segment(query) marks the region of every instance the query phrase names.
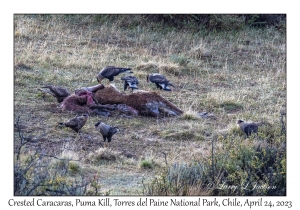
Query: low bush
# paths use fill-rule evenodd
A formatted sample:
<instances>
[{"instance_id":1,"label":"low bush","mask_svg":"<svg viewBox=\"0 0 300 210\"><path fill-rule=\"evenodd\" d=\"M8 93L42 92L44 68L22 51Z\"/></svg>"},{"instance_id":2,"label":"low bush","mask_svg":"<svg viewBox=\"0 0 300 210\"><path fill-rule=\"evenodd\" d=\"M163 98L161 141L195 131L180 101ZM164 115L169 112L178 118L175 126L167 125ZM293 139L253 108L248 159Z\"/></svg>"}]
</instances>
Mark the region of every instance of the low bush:
<instances>
[{"instance_id":1,"label":"low bush","mask_svg":"<svg viewBox=\"0 0 300 210\"><path fill-rule=\"evenodd\" d=\"M232 196L259 196L286 195L286 151L284 146L285 142L285 137L281 138L281 146L272 145L265 141L254 144L247 143L247 141L260 141L253 138L242 142L239 136L230 135L220 139L222 146L212 150L211 157L203 159L201 162L196 162L190 165L183 163L173 165L169 167L149 184L143 186L145 195L195 195Z\"/></svg>"},{"instance_id":2,"label":"low bush","mask_svg":"<svg viewBox=\"0 0 300 210\"><path fill-rule=\"evenodd\" d=\"M152 169L154 166L152 161L146 160L142 160L140 163L140 167L144 169Z\"/></svg>"}]
</instances>

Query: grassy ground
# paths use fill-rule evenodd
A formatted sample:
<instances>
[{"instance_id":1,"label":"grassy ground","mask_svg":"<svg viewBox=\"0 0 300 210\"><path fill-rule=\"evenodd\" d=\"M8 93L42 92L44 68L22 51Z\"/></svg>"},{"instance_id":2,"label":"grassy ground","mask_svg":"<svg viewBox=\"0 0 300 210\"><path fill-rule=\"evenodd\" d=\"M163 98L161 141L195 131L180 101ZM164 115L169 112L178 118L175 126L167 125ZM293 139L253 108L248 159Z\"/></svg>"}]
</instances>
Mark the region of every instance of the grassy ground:
<instances>
[{"instance_id":1,"label":"grassy ground","mask_svg":"<svg viewBox=\"0 0 300 210\"><path fill-rule=\"evenodd\" d=\"M285 109L286 101L286 35L274 28L252 29L246 28L242 30L228 32L186 31L152 25L131 26L124 21L111 21L92 16L82 16L44 15L15 15L14 46L14 110L15 120L19 119L23 128L21 134L39 141L27 144L21 149L22 158L14 161L24 165L34 150L40 158L41 154L49 154L45 161L53 168L68 159L68 166L63 181L75 183L83 177L96 183L87 186L92 193L101 188L99 194L122 195L142 195L145 183L152 183L153 178L164 172L166 168L175 164L191 164L195 162L209 162L212 154L212 139L216 151L223 151L225 147L233 144L225 141L228 135L234 139L234 145L256 145L271 146L265 133L260 134L263 138L255 139L247 139L236 127L236 120L241 119L248 121L264 121L273 127L272 145L277 148L285 141L275 135L280 127L280 111ZM160 92L161 95L182 109L185 113L181 117L159 119L144 117L129 119L118 116L106 117L91 117L83 129L82 137L75 139L76 134L67 128L57 127L58 123L70 119L75 114L59 112L57 101L52 96L42 94L37 89L43 85L50 84L67 87L71 91L79 88L98 84L95 77L103 67L109 65L131 67L140 81L139 90L154 90L156 86L146 83L146 74L158 72L164 74L175 86L172 92ZM119 127L122 131L114 136L109 149L100 147L101 136L94 129L94 124L100 120ZM212 113L214 117L206 119L202 118L197 114L205 111ZM189 194L211 194L207 191L190 189ZM20 132L15 131L16 152L20 144ZM122 90L123 84L118 75L114 82L118 89ZM49 172L50 180L58 174Z\"/></svg>"}]
</instances>

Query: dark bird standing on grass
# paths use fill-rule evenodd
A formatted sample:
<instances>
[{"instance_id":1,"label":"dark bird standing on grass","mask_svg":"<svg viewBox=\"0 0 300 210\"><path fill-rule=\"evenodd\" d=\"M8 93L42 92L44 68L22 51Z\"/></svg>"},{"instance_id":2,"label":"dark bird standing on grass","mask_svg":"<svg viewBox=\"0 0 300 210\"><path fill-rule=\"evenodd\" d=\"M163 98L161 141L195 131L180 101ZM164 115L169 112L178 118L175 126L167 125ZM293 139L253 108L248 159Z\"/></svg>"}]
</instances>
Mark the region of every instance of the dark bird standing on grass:
<instances>
[{"instance_id":1,"label":"dark bird standing on grass","mask_svg":"<svg viewBox=\"0 0 300 210\"><path fill-rule=\"evenodd\" d=\"M237 123L242 131L247 135L248 138L252 133L257 133L258 131L258 127L262 125L262 123L246 123L242 120L238 120Z\"/></svg>"},{"instance_id":2,"label":"dark bird standing on grass","mask_svg":"<svg viewBox=\"0 0 300 210\"><path fill-rule=\"evenodd\" d=\"M137 84L139 84L138 79L134 76L132 76L128 75L130 76L125 76L120 79L124 81L124 91L126 90L129 85L129 88L131 88L133 92L133 89L138 89Z\"/></svg>"},{"instance_id":3,"label":"dark bird standing on grass","mask_svg":"<svg viewBox=\"0 0 300 210\"><path fill-rule=\"evenodd\" d=\"M174 85L169 82L164 75L158 74L159 73L155 73L147 75L147 82L149 82L149 81L156 84L157 88L167 91L171 91L171 89L167 86L173 86L174 88Z\"/></svg>"},{"instance_id":4,"label":"dark bird standing on grass","mask_svg":"<svg viewBox=\"0 0 300 210\"><path fill-rule=\"evenodd\" d=\"M111 143L112 136L120 130L116 127L111 126L104 123L100 121L95 124L95 129L99 131L102 135L104 141L104 145L107 138L109 144L110 141Z\"/></svg>"},{"instance_id":5,"label":"dark bird standing on grass","mask_svg":"<svg viewBox=\"0 0 300 210\"><path fill-rule=\"evenodd\" d=\"M70 95L70 92L65 88L59 86L48 85L41 87L44 88L48 88L49 90L38 89L41 91L45 93L49 93L50 94L57 98L57 101L60 103L67 97Z\"/></svg>"},{"instance_id":6,"label":"dark bird standing on grass","mask_svg":"<svg viewBox=\"0 0 300 210\"><path fill-rule=\"evenodd\" d=\"M88 114L84 114L80 116L77 116L71 119L64 123L60 123L60 125L63 125L72 129L73 130L78 133L80 132L82 128L85 124L89 116Z\"/></svg>"},{"instance_id":7,"label":"dark bird standing on grass","mask_svg":"<svg viewBox=\"0 0 300 210\"><path fill-rule=\"evenodd\" d=\"M111 66L106 66L101 70L96 78L97 78L97 80L101 85L101 81L105 78L109 80L108 84L114 80L114 76L116 76L120 74L121 73L134 73L130 71L132 69L130 68L126 68Z\"/></svg>"}]
</instances>

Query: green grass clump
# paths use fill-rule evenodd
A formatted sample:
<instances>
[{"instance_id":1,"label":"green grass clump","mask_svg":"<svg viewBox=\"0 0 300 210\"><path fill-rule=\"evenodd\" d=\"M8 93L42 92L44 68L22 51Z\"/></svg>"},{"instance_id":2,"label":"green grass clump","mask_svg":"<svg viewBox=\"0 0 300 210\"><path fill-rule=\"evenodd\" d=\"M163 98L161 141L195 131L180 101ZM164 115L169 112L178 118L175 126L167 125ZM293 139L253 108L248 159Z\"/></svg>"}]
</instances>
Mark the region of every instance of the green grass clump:
<instances>
[{"instance_id":1,"label":"green grass clump","mask_svg":"<svg viewBox=\"0 0 300 210\"><path fill-rule=\"evenodd\" d=\"M205 139L202 134L202 130L199 134L198 132L191 129L179 130L170 129L165 129L165 130L158 132L159 136L163 137L163 138L176 141L176 140L191 141L197 140L195 141L200 141Z\"/></svg>"},{"instance_id":2,"label":"green grass clump","mask_svg":"<svg viewBox=\"0 0 300 210\"><path fill-rule=\"evenodd\" d=\"M92 153L90 153L86 159L87 162L90 162L95 165L99 165L104 164L110 162L114 162L118 159L121 159L120 153L116 151L110 149L104 148L99 148L99 149Z\"/></svg>"},{"instance_id":3,"label":"green grass clump","mask_svg":"<svg viewBox=\"0 0 300 210\"><path fill-rule=\"evenodd\" d=\"M234 126L230 129L229 134L231 134L241 136L246 136L244 132L240 129L238 125Z\"/></svg>"},{"instance_id":4,"label":"green grass clump","mask_svg":"<svg viewBox=\"0 0 300 210\"><path fill-rule=\"evenodd\" d=\"M144 194L147 195L172 196L184 196L191 195L195 193L198 195L202 194L206 194L207 192L202 191L201 186L201 180L204 174L204 170L203 166L199 163L196 162L192 164L176 163L168 167L159 177L155 178L148 184L144 184Z\"/></svg>"},{"instance_id":5,"label":"green grass clump","mask_svg":"<svg viewBox=\"0 0 300 210\"><path fill-rule=\"evenodd\" d=\"M203 175L203 167L200 163L196 163L189 165L182 163L175 163L175 164L169 167L168 170L168 175L167 175L169 182L174 183L178 185L187 184L191 185L195 185L201 179ZM179 187L181 186L177 186L177 188Z\"/></svg>"},{"instance_id":6,"label":"green grass clump","mask_svg":"<svg viewBox=\"0 0 300 210\"><path fill-rule=\"evenodd\" d=\"M220 106L220 107L224 108L226 112L230 112L237 111L243 109L243 106L239 103L232 101L225 101L221 103Z\"/></svg>"},{"instance_id":7,"label":"green grass clump","mask_svg":"<svg viewBox=\"0 0 300 210\"><path fill-rule=\"evenodd\" d=\"M175 141L202 141L211 136L212 134L211 130L211 126L201 123L196 120L185 119L185 117L182 117L185 123L180 126L179 126L175 129L173 126L167 127L164 129L157 129L153 131L153 134L157 135L165 139Z\"/></svg>"},{"instance_id":8,"label":"green grass clump","mask_svg":"<svg viewBox=\"0 0 300 210\"><path fill-rule=\"evenodd\" d=\"M152 169L154 166L153 162L149 160L142 160L140 163L140 167L144 169Z\"/></svg>"},{"instance_id":9,"label":"green grass clump","mask_svg":"<svg viewBox=\"0 0 300 210\"><path fill-rule=\"evenodd\" d=\"M80 165L78 163L71 161L69 164L68 168L69 172L73 175L79 174L81 171Z\"/></svg>"}]
</instances>

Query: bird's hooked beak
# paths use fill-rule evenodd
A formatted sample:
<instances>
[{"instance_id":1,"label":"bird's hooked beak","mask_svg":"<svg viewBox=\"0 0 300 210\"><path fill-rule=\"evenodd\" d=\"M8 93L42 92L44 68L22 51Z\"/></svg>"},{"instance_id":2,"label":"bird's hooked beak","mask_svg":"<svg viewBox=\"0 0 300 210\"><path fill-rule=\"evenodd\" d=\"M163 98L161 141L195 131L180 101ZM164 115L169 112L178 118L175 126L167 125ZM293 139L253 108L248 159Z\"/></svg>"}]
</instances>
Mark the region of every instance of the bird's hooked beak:
<instances>
[{"instance_id":1,"label":"bird's hooked beak","mask_svg":"<svg viewBox=\"0 0 300 210\"><path fill-rule=\"evenodd\" d=\"M98 122L94 125L96 129L101 123L101 121Z\"/></svg>"},{"instance_id":2,"label":"bird's hooked beak","mask_svg":"<svg viewBox=\"0 0 300 210\"><path fill-rule=\"evenodd\" d=\"M130 74L135 73L130 70L129 70L122 73L126 76L132 75Z\"/></svg>"},{"instance_id":3,"label":"bird's hooked beak","mask_svg":"<svg viewBox=\"0 0 300 210\"><path fill-rule=\"evenodd\" d=\"M239 120L237 122L238 126L239 125L245 121Z\"/></svg>"}]
</instances>

